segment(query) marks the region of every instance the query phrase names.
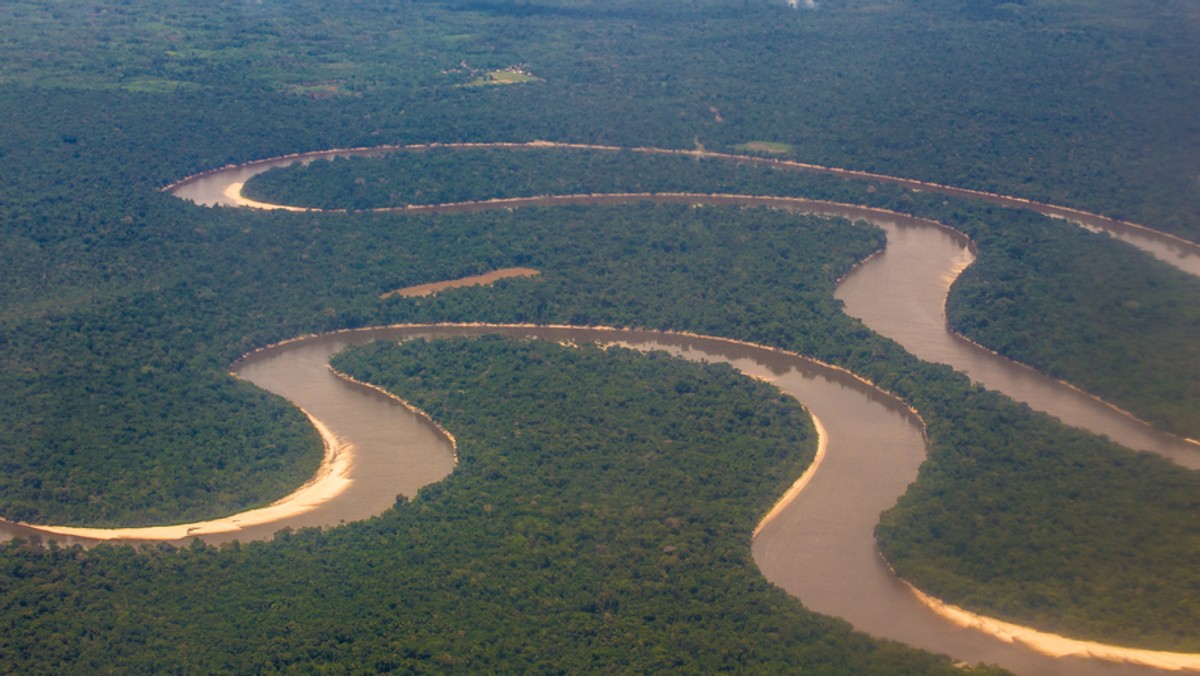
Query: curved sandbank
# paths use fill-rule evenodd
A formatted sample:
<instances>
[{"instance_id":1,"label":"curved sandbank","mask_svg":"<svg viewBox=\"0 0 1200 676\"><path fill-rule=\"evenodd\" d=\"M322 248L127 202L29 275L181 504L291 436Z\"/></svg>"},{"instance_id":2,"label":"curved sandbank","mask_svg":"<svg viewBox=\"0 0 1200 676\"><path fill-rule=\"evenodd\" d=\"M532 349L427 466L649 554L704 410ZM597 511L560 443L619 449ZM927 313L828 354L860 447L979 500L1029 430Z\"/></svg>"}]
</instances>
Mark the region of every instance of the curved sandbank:
<instances>
[{"instance_id":1,"label":"curved sandbank","mask_svg":"<svg viewBox=\"0 0 1200 676\"><path fill-rule=\"evenodd\" d=\"M828 433L821 421L820 418L810 412L810 416L817 435L817 447L812 462L801 475L777 501L761 520L752 533L752 538L757 538L764 528L774 521L780 514L790 506L811 481L821 466L826 456L828 445Z\"/></svg>"},{"instance_id":2,"label":"curved sandbank","mask_svg":"<svg viewBox=\"0 0 1200 676\"><path fill-rule=\"evenodd\" d=\"M1056 658L1086 658L1144 666L1159 670L1176 671L1200 671L1200 654L1150 650L1125 647L1074 639L1013 624L977 614L935 598L923 592L908 582L904 581L915 596L935 613L959 626L983 632L1005 641L1026 646L1042 654Z\"/></svg>"},{"instance_id":3,"label":"curved sandbank","mask_svg":"<svg viewBox=\"0 0 1200 676\"><path fill-rule=\"evenodd\" d=\"M26 524L18 521L18 525L49 535L64 535L87 540L108 541L176 541L195 536L236 533L252 527L279 523L312 510L346 491L350 486L350 468L354 461L355 450L353 445L344 442L321 421L301 408L321 436L325 449L323 460L314 476L292 493L267 506L216 519L175 525L122 528L100 528Z\"/></svg>"},{"instance_id":4,"label":"curved sandbank","mask_svg":"<svg viewBox=\"0 0 1200 676\"><path fill-rule=\"evenodd\" d=\"M244 182L235 182L229 184L222 193L225 197L238 206L263 210L277 210L299 212L309 211L301 207L255 201L242 195L242 191L244 187Z\"/></svg>"}]
</instances>

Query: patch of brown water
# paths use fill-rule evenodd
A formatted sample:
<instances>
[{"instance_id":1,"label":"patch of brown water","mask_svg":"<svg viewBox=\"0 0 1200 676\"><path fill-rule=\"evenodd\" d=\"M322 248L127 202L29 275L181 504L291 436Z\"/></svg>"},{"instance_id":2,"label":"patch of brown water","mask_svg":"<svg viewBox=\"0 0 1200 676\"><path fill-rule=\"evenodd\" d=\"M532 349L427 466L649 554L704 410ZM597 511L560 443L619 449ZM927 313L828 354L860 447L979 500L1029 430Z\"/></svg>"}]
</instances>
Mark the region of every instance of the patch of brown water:
<instances>
[{"instance_id":1,"label":"patch of brown water","mask_svg":"<svg viewBox=\"0 0 1200 676\"><path fill-rule=\"evenodd\" d=\"M447 289L481 285L488 285L503 279L537 277L541 272L533 268L513 267L495 270L487 273L457 279L411 286L384 293L378 297L382 300L396 296L409 298L426 296L434 294Z\"/></svg>"}]
</instances>

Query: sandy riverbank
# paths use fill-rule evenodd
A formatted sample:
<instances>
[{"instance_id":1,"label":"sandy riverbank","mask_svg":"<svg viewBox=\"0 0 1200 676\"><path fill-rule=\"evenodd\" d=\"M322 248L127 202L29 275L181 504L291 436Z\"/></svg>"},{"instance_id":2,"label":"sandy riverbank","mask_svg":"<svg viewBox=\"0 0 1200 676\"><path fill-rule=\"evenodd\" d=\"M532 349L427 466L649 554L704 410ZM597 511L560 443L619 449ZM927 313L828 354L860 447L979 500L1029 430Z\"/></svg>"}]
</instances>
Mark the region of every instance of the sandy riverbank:
<instances>
[{"instance_id":1,"label":"sandy riverbank","mask_svg":"<svg viewBox=\"0 0 1200 676\"><path fill-rule=\"evenodd\" d=\"M1010 623L976 614L928 595L904 580L905 584L922 603L940 616L959 626L988 634L1006 642L1020 644L1042 654L1057 658L1070 657L1084 657L1120 663L1134 664L1163 670L1200 672L1200 654L1171 652L1132 648L1074 639Z\"/></svg>"},{"instance_id":2,"label":"sandy riverbank","mask_svg":"<svg viewBox=\"0 0 1200 676\"><path fill-rule=\"evenodd\" d=\"M122 528L100 528L42 525L30 525L45 533L101 540L129 540L162 541L180 540L195 536L234 532L250 527L276 522L308 512L347 490L351 484L349 476L354 460L354 446L343 442L321 421L304 411L322 438L325 448L324 458L318 470L311 479L292 493L267 506L216 519L189 523L161 526Z\"/></svg>"},{"instance_id":3,"label":"sandy riverbank","mask_svg":"<svg viewBox=\"0 0 1200 676\"><path fill-rule=\"evenodd\" d=\"M260 202L243 196L242 191L244 186L244 182L235 182L230 184L223 192L224 196L239 206L263 210L279 210L297 212L311 211L309 209L288 205Z\"/></svg>"},{"instance_id":4,"label":"sandy riverbank","mask_svg":"<svg viewBox=\"0 0 1200 676\"><path fill-rule=\"evenodd\" d=\"M791 504L794 499L800 494L813 478L825 458L828 441L828 435L820 419L810 413L810 417L816 430L818 439L817 448L812 463L792 485L779 499L763 518L753 532L751 537L757 537L760 532Z\"/></svg>"}]
</instances>

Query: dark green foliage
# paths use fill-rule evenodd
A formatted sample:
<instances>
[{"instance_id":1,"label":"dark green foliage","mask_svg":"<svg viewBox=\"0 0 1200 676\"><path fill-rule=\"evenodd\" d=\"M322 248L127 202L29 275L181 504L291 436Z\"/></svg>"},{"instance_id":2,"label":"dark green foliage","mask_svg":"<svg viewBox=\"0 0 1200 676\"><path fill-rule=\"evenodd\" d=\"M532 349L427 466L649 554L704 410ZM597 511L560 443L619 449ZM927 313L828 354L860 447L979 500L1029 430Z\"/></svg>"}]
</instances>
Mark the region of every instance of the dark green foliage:
<instances>
[{"instance_id":1,"label":"dark green foliage","mask_svg":"<svg viewBox=\"0 0 1200 676\"><path fill-rule=\"evenodd\" d=\"M584 149L527 147L523 148L438 148L400 151L379 157L352 157L273 169L250 179L242 191L246 196L267 202L316 208L357 210L502 198L613 192L636 193L677 192L801 196L857 202L880 202L884 197L866 191L867 185L834 177L723 159L662 155L629 150L609 151ZM896 188L886 193L894 198L905 192Z\"/></svg>"},{"instance_id":2,"label":"dark green foliage","mask_svg":"<svg viewBox=\"0 0 1200 676\"><path fill-rule=\"evenodd\" d=\"M1125 217L1194 238L1198 231L1196 78L1200 49L1192 0L1126 3L1043 0L998 5L956 2L824 2L817 12L790 12L779 3L369 2L337 7L305 0L246 3L54 3L17 0L0 4L0 117L0 375L2 513L69 521L135 521L154 499L161 515L215 513L286 490L286 475L268 491L261 481L275 462L302 476L317 447L299 414L225 379L227 364L245 350L310 331L412 319L552 320L689 328L797 349L858 371L912 400L929 422L936 454L905 510L915 551L934 563L906 568L918 583L1013 617L1040 617L1041 597L1013 592L1004 583L1056 566L1073 591L1053 596L1054 604L1080 609L1083 597L1109 594L1109 578L1148 591L1156 578L1177 580L1174 606L1098 606L1058 613L1064 627L1124 637L1140 626L1155 644L1190 645L1198 623L1187 578L1151 567L1136 581L1137 546L1110 526L1109 495L1139 496L1120 503L1125 518L1163 536L1172 551L1149 550L1162 562L1195 560L1191 502L1167 498L1192 480L1082 437L1066 439L1058 425L969 387L946 369L924 366L839 314L829 294L834 279L880 243L869 231L733 210L556 210L415 219L360 215L317 217L198 209L155 191L173 179L226 163L311 149L436 141L551 140L726 149L754 139L790 143L797 159L1011 193ZM398 624L392 608L303 614L321 595L414 602L394 595L398 577L366 584L366 567L401 577L394 531L291 535L289 545L162 554L20 550L0 584L5 593L31 578L3 615L10 641L39 646L42 664L91 670L80 655L125 653L129 672L160 664L131 656L145 646L180 664L200 650L207 670L279 670L338 659L380 671L419 664L447 670L471 626L428 615L406 619L415 641L366 661L352 651L355 636L386 637ZM381 291L513 265L539 266L544 276L417 301L378 301ZM976 236L1008 214L883 188L858 199L934 215ZM1028 532L989 516L992 501L1038 514L1038 541L1070 541L1078 531L1097 535L1096 558L1026 547ZM985 568L956 569L953 555L983 540L997 552L1026 554L1002 579ZM544 82L506 87L460 88L472 72L524 63ZM356 567L300 566L298 553L331 537ZM1158 314L1181 296L1148 290L1136 297L1110 286L1093 308L1132 299ZM440 549L412 547L415 574L452 576ZM818 640L831 672L853 671L856 648L832 647ZM494 613L521 628L519 612L474 601L472 620ZM87 576L87 566L132 573L128 587ZM220 599L176 595L187 574ZM236 474L227 463L239 445L258 450ZM826 178L810 195L862 192ZM1057 270L1095 271L1077 263L1036 267L1049 281ZM947 524L932 545L913 523ZM165 478L152 492L137 484L135 470ZM1162 469L1163 499L1142 499ZM525 655L513 649L499 666L526 667ZM989 254L1026 244L989 238ZM74 604L88 607L97 621L81 626ZM255 579L220 586L238 567ZM270 598L242 592L265 579ZM1066 490L1072 509L1032 509L1057 504ZM1029 332L1053 335L1062 328L1048 323ZM889 534L889 554L904 543Z\"/></svg>"},{"instance_id":3,"label":"dark green foliage","mask_svg":"<svg viewBox=\"0 0 1200 676\"><path fill-rule=\"evenodd\" d=\"M254 197L268 201L324 208L369 208L553 194L584 194L602 189L607 192L722 192L763 195L799 195L835 201L870 204L945 222L969 234L978 245L979 257L950 294L947 309L952 327L987 347L1078 386L1180 435L1200 438L1200 306L1200 282L1154 261L1128 247L1055 219L1028 212L941 199L895 187L719 160L563 149L477 150L436 149L399 153L381 158L352 158L272 170L247 183Z\"/></svg>"},{"instance_id":4,"label":"dark green foliage","mask_svg":"<svg viewBox=\"0 0 1200 676\"><path fill-rule=\"evenodd\" d=\"M31 369L26 376L9 379L0 420L3 429L4 472L0 475L4 518L42 524L132 526L167 524L228 514L267 504L290 492L311 477L321 459L323 445L302 414L290 405L218 372L182 368L173 372L154 365L153 359L113 369L111 364L95 363L43 375ZM52 386L68 389L53 399L46 390ZM241 422L246 416L258 422L251 425Z\"/></svg>"},{"instance_id":5,"label":"dark green foliage","mask_svg":"<svg viewBox=\"0 0 1200 676\"><path fill-rule=\"evenodd\" d=\"M957 415L988 422L988 430L974 424L933 426L930 435L937 450L922 471L923 477L883 520L877 531L881 547L898 573L932 595L1015 622L1072 637L1179 652L1200 652L1200 638L1193 629L1200 618L1200 574L1194 564L1200 551L1200 475L1181 471L1163 459L1147 455L1136 457L1112 444L1003 408L988 416L966 410L987 401L979 395L959 404Z\"/></svg>"},{"instance_id":6,"label":"dark green foliage","mask_svg":"<svg viewBox=\"0 0 1200 676\"><path fill-rule=\"evenodd\" d=\"M201 260L218 260L180 281L129 297L76 309L64 315L11 323L6 335L0 393L0 449L5 467L0 513L31 521L115 524L227 513L239 506L272 501L303 481L315 468L321 447L297 411L235 386L225 373L226 364L252 348L308 332L400 321L544 321L693 328L752 323L778 333L791 323L838 315L830 294L836 276L883 243L869 228L769 211L646 206L599 210L572 208L432 217L242 215L241 223L222 210L185 249ZM544 270L538 281L500 284L489 294L461 293L414 301L379 301L380 292L420 282L451 278L512 265L532 265ZM791 280L778 300L750 299L766 277ZM161 475L169 484L160 488L144 479Z\"/></svg>"},{"instance_id":7,"label":"dark green foliage","mask_svg":"<svg viewBox=\"0 0 1200 676\"><path fill-rule=\"evenodd\" d=\"M947 311L951 326L978 342L1139 414L1163 429L1200 440L1200 288L1200 279L1149 261L1144 254L1108 241L1107 237L1037 219L1010 216L1000 227L979 227L980 257L960 280L948 300Z\"/></svg>"},{"instance_id":8,"label":"dark green foliage","mask_svg":"<svg viewBox=\"0 0 1200 676\"><path fill-rule=\"evenodd\" d=\"M800 159L1003 192L1093 209L1196 238L1200 196L1195 192L1199 42L1194 39L1198 19L1190 0L1132 3L1043 0L983 8L979 2L828 2L817 11L794 12L775 2L604 3L515 3L532 11L502 11L514 3L369 2L333 12L316 0L247 4L150 3L146 0L105 7L14 0L0 10L1 25L18 26L0 46L0 78L15 85L70 90L131 92L117 99L157 110L157 129L130 124L139 153L169 152L179 165L199 171L231 160L324 147L415 141L550 139L635 145L726 148L755 139L788 143ZM63 156L87 155L107 115L91 103L53 109L44 141L61 147ZM524 63L545 82L530 86L462 88L473 72ZM157 163L129 165L166 182L189 172L157 173Z\"/></svg>"},{"instance_id":9,"label":"dark green foliage","mask_svg":"<svg viewBox=\"0 0 1200 676\"><path fill-rule=\"evenodd\" d=\"M815 616L762 579L749 556L749 533L776 496L812 456L813 432L804 410L774 390L720 367L703 367L656 355L484 339L369 346L339 357L338 367L391 388L443 420L460 441L460 465L450 478L374 520L324 532L283 533L271 544L134 553L126 548L99 547L89 552L11 545L0 550L5 574L0 605L7 607L0 644L8 668L32 674L69 670L167 671L468 670L476 672L725 671L844 673L951 673L951 662L854 634L841 622ZM736 414L744 407L756 411L751 419Z\"/></svg>"}]
</instances>

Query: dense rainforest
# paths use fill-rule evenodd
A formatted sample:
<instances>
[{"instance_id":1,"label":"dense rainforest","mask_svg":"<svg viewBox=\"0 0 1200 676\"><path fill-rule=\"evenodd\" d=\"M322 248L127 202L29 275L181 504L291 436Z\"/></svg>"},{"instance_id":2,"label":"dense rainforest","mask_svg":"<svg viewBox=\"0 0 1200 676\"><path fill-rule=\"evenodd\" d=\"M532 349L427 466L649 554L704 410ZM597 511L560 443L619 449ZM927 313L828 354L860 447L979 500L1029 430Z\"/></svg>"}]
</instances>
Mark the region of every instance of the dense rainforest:
<instances>
[{"instance_id":1,"label":"dense rainforest","mask_svg":"<svg viewBox=\"0 0 1200 676\"><path fill-rule=\"evenodd\" d=\"M541 140L755 152L1032 197L1130 219L1193 239L1200 237L1197 13L1190 2L827 2L799 12L771 2L365 2L333 10L323 3L59 3L19 0L1 6L0 252L0 514L11 519L136 525L222 514L275 499L313 471L320 444L298 410L227 377L227 364L248 350L307 332L400 321L523 321L610 324L693 330L789 348L854 370L909 400L928 421L933 454L912 491L884 520L879 539L899 572L927 590L972 608L1078 636L1197 651L1196 475L1141 457L973 387L948 369L923 364L843 315L831 295L835 279L884 242L868 227L761 210L669 207L565 208L402 218L380 214L270 214L194 207L158 190L177 178L227 163L313 149L427 142ZM446 483L368 523L223 549L63 549L11 544L1 550L6 665L39 652L48 671L111 664L298 671L348 660L382 669L490 665L503 670L621 669L625 654L538 634L548 625L598 630L586 602L536 618L506 602L548 603L552 595L484 583L491 570L460 538L490 530L478 517L488 490L466 464ZM963 230L979 243L979 260L950 298L951 321L966 334L1109 397L1148 397L1144 416L1179 431L1195 424L1194 286L1144 257L1061 222L897 189L742 169L716 171L711 185L779 185L808 196L910 209ZM817 651L797 663L832 671L925 671L945 664L851 634L781 598L764 602L696 596L691 624L659 607L614 622L663 620L666 635L625 668L748 668L733 656L693 651L710 627L774 627L775 650ZM715 172L707 163L682 165L636 157L637 174L615 166L561 170L564 185L607 191L625 174L658 186ZM516 190L519 182L477 170L464 177L433 153L416 158L436 180L385 189L403 202L488 184ZM514 265L537 267L542 276L419 299L378 299L386 290ZM737 519L696 507L698 518L715 518L743 569L751 513L775 497L778 481L751 486ZM430 592L426 615L400 616L392 589L422 594L418 580L474 588L469 602L458 592ZM506 452L487 425L462 425L458 439L484 455ZM534 76L520 83L464 87L510 66ZM548 529L573 528L551 502L535 519ZM365 351L364 374L384 374L390 354ZM726 592L731 583L710 578L696 589ZM506 481L538 481L533 472L502 472ZM491 612L507 623L470 633ZM437 514L463 522L456 541ZM360 208L376 197L357 192L348 207ZM766 588L746 571L739 588ZM412 555L412 566L391 569L392 558ZM618 452L596 438L587 451Z\"/></svg>"},{"instance_id":2,"label":"dense rainforest","mask_svg":"<svg viewBox=\"0 0 1200 676\"><path fill-rule=\"evenodd\" d=\"M293 424L303 436L287 447L283 436L262 448L272 462L292 465L293 487L315 470L320 446L298 411L252 396L250 405L266 409L260 416L238 415L218 405L191 414L212 399L235 407L244 388L226 375L227 364L251 349L310 332L406 321L503 321L679 327L717 326L726 313L785 332L792 321L838 314L829 291L838 275L884 244L881 235L865 227L763 210L660 208L648 206L606 210L607 217L584 207L421 217L253 214L215 209L191 255L220 262L153 290L76 310L60 318L14 321L6 335L6 357L21 368L5 390L5 437L14 449L36 438L40 453L24 457L14 452L0 497L4 513L26 521L145 525L182 515L219 515L233 510L209 497L233 492L230 484L255 493L264 490L254 473L220 467L223 458L252 452L251 442L272 432L258 418ZM379 300L382 292L426 281L449 279L515 265L529 265L544 271L537 283L454 297ZM782 297L750 298L764 283L754 279L765 272L789 283ZM141 458L153 459L161 474L113 473L112 462L127 465ZM100 397L140 384L102 417L88 410ZM51 379L60 385L55 407L38 406ZM104 449L84 457L94 462L73 461L79 448ZM194 392L178 385L182 379L204 388ZM769 256L776 262L768 272L758 260ZM729 249L726 243L741 239L745 246Z\"/></svg>"},{"instance_id":3,"label":"dense rainforest","mask_svg":"<svg viewBox=\"0 0 1200 676\"><path fill-rule=\"evenodd\" d=\"M922 366L840 314L831 296L836 276L882 243L870 228L765 210L650 206L603 209L575 207L400 219L379 215L263 215L280 222L341 221L345 260L368 261L340 276L358 282L357 306L344 317L328 317L313 303L314 323L456 320L636 325L699 331L785 346L848 366L912 400L928 418L936 456L927 473L936 480L928 493L917 493L906 509L909 532L885 535L885 543L906 538L951 549L938 563L988 571L988 579L1025 578L1020 589L1002 588L1005 616L1078 633L1083 627L1055 613L1079 613L1078 602L1042 609L1043 588L1070 590L1070 599L1108 599L1100 593L1114 584L1142 602L1087 611L1088 625L1102 627L1094 635L1107 636L1131 626L1153 634L1154 645L1185 645L1191 634L1190 605L1176 591L1190 585L1189 566L1178 566L1179 559L1195 555L1187 540L1169 535L1189 532L1194 525L1196 478L1153 459L1139 461L1134 455L967 386L943 367ZM431 278L449 278L491 267L525 263L543 271L536 280L510 280L488 289L466 289L421 299L378 299L378 292L415 279L379 282L381 265L395 264L388 257L373 262L364 247L378 247L404 258L423 252L415 243L424 240L482 262L438 271ZM254 317L287 310L288 298L329 298L328 279L303 266L284 276L288 285L270 294L258 289L241 298L217 285L217 297L256 309ZM1073 542L1079 550L1028 550L1029 530L1008 524L1009 514L1021 514L1049 539ZM1114 505L1132 523L1161 525L1155 548L1145 547L1145 528L1110 529ZM905 574L910 553L938 550L888 546ZM1028 552L1000 568L990 549ZM179 321L195 322L188 314L152 318L182 334ZM1095 492L1063 491L1063 484L1096 486ZM1137 606L1146 617L1129 622ZM29 334L35 345L51 336ZM282 258L279 267L293 266L296 259ZM258 340L264 343L279 337L264 333ZM800 330L822 325L822 333Z\"/></svg>"},{"instance_id":4,"label":"dense rainforest","mask_svg":"<svg viewBox=\"0 0 1200 676\"><path fill-rule=\"evenodd\" d=\"M950 295L947 309L951 326L986 347L1079 386L1176 434L1200 439L1200 340L1200 280L1155 262L1129 246L1037 214L924 195L904 188L734 161L572 149L460 149L438 148L400 152L375 158L354 157L274 169L249 179L243 192L248 197L266 202L322 209L374 209L511 197L600 192L686 192L795 196L877 206L946 223L973 237L980 257Z\"/></svg>"},{"instance_id":5,"label":"dense rainforest","mask_svg":"<svg viewBox=\"0 0 1200 676\"><path fill-rule=\"evenodd\" d=\"M762 579L749 555L749 531L812 455L814 433L803 409L771 388L724 369L622 351L481 339L369 346L338 357L337 368L396 390L443 421L459 439L460 464L453 476L374 520L325 531L284 532L272 543L135 552L128 547L104 546L88 551L19 546L6 566L2 590L5 668L22 673L155 670L218 672L356 670L376 672L468 670L478 672L690 671L956 672L951 661L854 634L845 623L803 612L799 603Z\"/></svg>"}]
</instances>

